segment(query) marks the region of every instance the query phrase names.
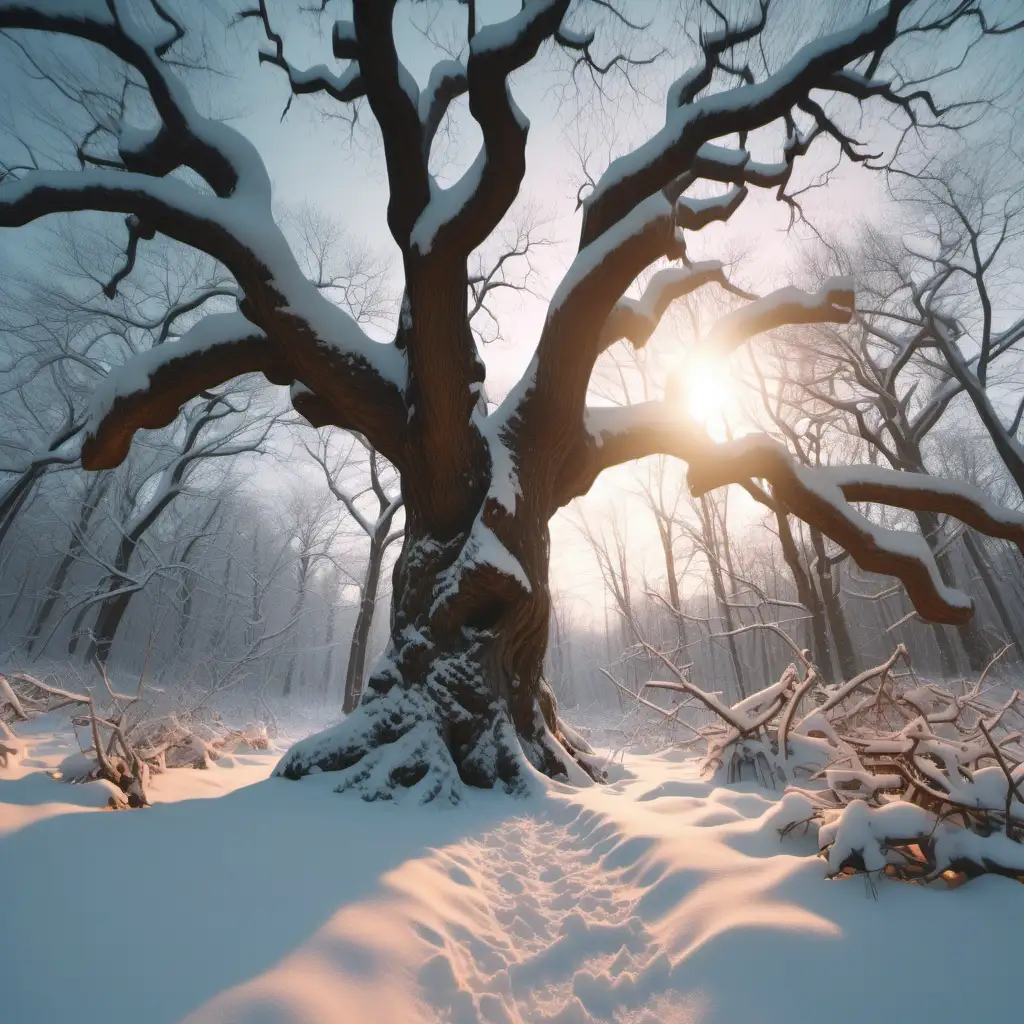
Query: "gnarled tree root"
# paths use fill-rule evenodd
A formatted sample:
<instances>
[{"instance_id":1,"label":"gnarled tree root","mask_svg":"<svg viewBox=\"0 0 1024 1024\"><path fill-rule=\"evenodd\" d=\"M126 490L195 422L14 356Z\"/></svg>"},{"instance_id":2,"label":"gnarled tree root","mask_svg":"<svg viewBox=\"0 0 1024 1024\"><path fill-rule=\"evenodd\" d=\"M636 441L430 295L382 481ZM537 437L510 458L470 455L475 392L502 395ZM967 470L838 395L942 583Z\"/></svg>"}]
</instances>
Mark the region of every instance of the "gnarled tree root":
<instances>
[{"instance_id":1,"label":"gnarled tree root","mask_svg":"<svg viewBox=\"0 0 1024 1024\"><path fill-rule=\"evenodd\" d=\"M342 722L294 745L277 764L274 774L291 780L323 772L337 773L336 792L357 791L366 801L391 800L406 790L422 803L438 799L457 804L463 799L465 786L487 789L499 787L510 793L527 793L531 787L531 776L535 773L576 782L604 779L588 745L559 719L551 689L544 683L535 702L535 718L526 732L516 729L503 702L494 699L471 714L448 694L443 703L423 688L392 684L385 692L370 684L360 706Z\"/></svg>"}]
</instances>

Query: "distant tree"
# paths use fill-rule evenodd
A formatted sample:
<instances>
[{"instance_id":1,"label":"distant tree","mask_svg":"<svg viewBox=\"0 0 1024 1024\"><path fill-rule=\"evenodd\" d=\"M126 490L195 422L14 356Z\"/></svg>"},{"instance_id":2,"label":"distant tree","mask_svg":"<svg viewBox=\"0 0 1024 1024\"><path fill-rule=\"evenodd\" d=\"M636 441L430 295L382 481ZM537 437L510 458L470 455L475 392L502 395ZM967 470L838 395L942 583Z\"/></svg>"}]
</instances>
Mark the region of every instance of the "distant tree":
<instances>
[{"instance_id":1,"label":"distant tree","mask_svg":"<svg viewBox=\"0 0 1024 1024\"><path fill-rule=\"evenodd\" d=\"M381 475L388 467L368 442L358 437L350 441L347 451L333 454L330 433L326 432L319 438L316 448L306 446L307 452L324 472L328 488L369 542L365 571L359 585L359 599L357 616L352 634L344 684L342 710L348 714L358 706L364 682L370 634L377 602L381 575L388 548L403 537L403 528L395 522L403 504L402 494ZM342 479L343 468L354 462L358 450L367 455L367 487L357 492ZM368 513L362 500L368 494L372 499L372 508Z\"/></svg>"}]
</instances>

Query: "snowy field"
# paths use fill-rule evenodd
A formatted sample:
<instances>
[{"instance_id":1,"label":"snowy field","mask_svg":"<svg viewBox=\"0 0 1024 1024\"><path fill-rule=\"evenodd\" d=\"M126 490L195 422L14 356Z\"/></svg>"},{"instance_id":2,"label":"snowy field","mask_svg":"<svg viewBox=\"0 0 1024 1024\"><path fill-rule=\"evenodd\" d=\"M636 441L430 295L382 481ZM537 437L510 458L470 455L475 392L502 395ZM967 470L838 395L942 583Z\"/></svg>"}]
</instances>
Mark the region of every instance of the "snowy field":
<instances>
[{"instance_id":1,"label":"snowy field","mask_svg":"<svg viewBox=\"0 0 1024 1024\"><path fill-rule=\"evenodd\" d=\"M11 1024L97 1024L120 1020L152 1024L344 1024L372 1022L699 1024L901 1021L905 1024L1020 1020L1019 968L1024 885L991 875L952 890L854 878L827 882L814 836L779 837L778 795L748 785L717 789L698 779L693 761L670 753L627 756L610 768L612 783L576 791L540 778L530 799L475 792L461 808L368 804L333 793L329 774L294 782L267 778L280 752L233 755L209 771L174 769L154 781L155 806L140 811L107 812L104 782L65 786L47 775L70 751L72 740L45 717L19 729L22 750L0 773L0 923L0 1019Z\"/></svg>"}]
</instances>

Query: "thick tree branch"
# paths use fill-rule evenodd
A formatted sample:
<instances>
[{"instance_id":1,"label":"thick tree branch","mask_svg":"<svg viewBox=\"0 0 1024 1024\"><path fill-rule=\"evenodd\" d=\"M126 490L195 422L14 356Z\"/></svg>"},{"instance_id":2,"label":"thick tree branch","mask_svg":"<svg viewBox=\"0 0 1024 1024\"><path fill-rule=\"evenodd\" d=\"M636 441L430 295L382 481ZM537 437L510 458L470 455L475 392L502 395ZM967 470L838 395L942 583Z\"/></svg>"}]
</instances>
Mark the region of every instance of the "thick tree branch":
<instances>
[{"instance_id":1,"label":"thick tree branch","mask_svg":"<svg viewBox=\"0 0 1024 1024\"><path fill-rule=\"evenodd\" d=\"M447 190L432 189L431 198L416 225L411 242L420 253L427 253L436 247L444 250L447 256L464 259L489 237L517 198L526 168L526 145L529 123L512 98L507 79L512 72L533 60L541 44L555 35L568 8L570 0L535 0L510 19L478 29L472 38L465 72L470 112L484 135L482 147L471 167ZM455 76L449 89L462 86Z\"/></svg>"},{"instance_id":2,"label":"thick tree branch","mask_svg":"<svg viewBox=\"0 0 1024 1024\"><path fill-rule=\"evenodd\" d=\"M246 373L261 372L277 384L291 382L290 369L262 332L238 313L208 315L178 340L143 352L111 372L101 389L96 393L82 448L83 467L95 470L115 467L125 458L134 433L140 429L159 429L173 421L185 403L196 395Z\"/></svg>"},{"instance_id":3,"label":"thick tree branch","mask_svg":"<svg viewBox=\"0 0 1024 1024\"><path fill-rule=\"evenodd\" d=\"M639 406L590 410L586 419L591 441L589 465L580 469L561 497L563 502L585 491L603 468L655 454L675 455L689 464L688 482L695 496L728 484L763 478L770 484L772 500L838 543L864 570L899 577L918 612L929 620L957 624L968 620L973 609L969 597L945 585L925 539L915 533L882 528L852 506L861 502L950 515L989 535L1012 541L1024 550L1024 515L997 507L982 491L965 483L871 467L810 467L799 464L781 444L760 434L721 444L714 444L698 424L664 402L651 402Z\"/></svg>"},{"instance_id":4,"label":"thick tree branch","mask_svg":"<svg viewBox=\"0 0 1024 1024\"><path fill-rule=\"evenodd\" d=\"M675 90L676 102L669 104L664 128L632 153L613 162L584 202L585 215L581 239L581 249L624 219L632 208L689 169L703 145L730 133L745 134L780 118L788 118L792 109L816 88L827 88L829 76L869 53L883 52L897 37L899 17L913 0L893 0L852 25L806 45L777 72L763 81L696 98L710 82L710 77L690 78Z\"/></svg>"},{"instance_id":5,"label":"thick tree branch","mask_svg":"<svg viewBox=\"0 0 1024 1024\"><path fill-rule=\"evenodd\" d=\"M355 48L369 105L381 129L390 190L388 220L392 235L404 253L408 248L413 227L431 199L431 184L422 143L423 136L419 110L419 90L413 77L398 56L393 33L393 22L396 0L353 0L353 29Z\"/></svg>"},{"instance_id":6,"label":"thick tree branch","mask_svg":"<svg viewBox=\"0 0 1024 1024\"><path fill-rule=\"evenodd\" d=\"M847 278L834 278L825 282L817 293L808 293L796 287L786 287L738 308L718 321L700 345L701 350L707 351L717 357L726 357L754 336L788 325L831 322L847 323L853 315L855 296L853 283Z\"/></svg>"},{"instance_id":7,"label":"thick tree branch","mask_svg":"<svg viewBox=\"0 0 1024 1024\"><path fill-rule=\"evenodd\" d=\"M652 275L639 299L623 298L616 303L604 326L601 337L602 351L622 339L629 340L636 349L644 347L672 302L712 283L733 294L752 301L755 296L733 284L726 275L723 264L717 261L706 261L662 270Z\"/></svg>"}]
</instances>

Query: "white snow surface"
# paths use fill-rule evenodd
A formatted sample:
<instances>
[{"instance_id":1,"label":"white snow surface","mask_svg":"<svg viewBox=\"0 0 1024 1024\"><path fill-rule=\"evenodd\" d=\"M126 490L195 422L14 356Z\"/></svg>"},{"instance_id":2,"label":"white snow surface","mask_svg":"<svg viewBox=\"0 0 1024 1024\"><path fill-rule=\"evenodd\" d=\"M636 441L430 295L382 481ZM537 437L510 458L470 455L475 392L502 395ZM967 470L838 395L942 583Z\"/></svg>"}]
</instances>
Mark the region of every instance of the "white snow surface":
<instances>
[{"instance_id":1,"label":"white snow surface","mask_svg":"<svg viewBox=\"0 0 1024 1024\"><path fill-rule=\"evenodd\" d=\"M330 772L295 782L266 777L279 752L233 757L230 768L171 771L156 781L157 805L147 810L94 813L104 794L101 784L63 785L44 774L69 752L68 739L43 720L18 730L25 749L19 763L0 770L0 877L4 877L0 1018L19 1024L99 1024L122 1019L157 1024L426 1024L436 1022L523 1024L734 1024L738 1022L859 1024L877 1018L947 1024L979 1019L978 992L984 993L985 1021L1019 1020L1017 933L1024 908L1024 887L1006 878L986 876L950 891L879 880L873 899L861 877L827 882L813 835L780 838L777 828L807 813L799 798L746 785L719 789L699 779L693 761L674 753L631 755L611 768L611 785L576 789L543 780L528 799L473 791L461 807L365 804L355 796L335 794ZM963 984L948 984L951 955ZM904 936L898 957L886 936Z\"/></svg>"}]
</instances>

